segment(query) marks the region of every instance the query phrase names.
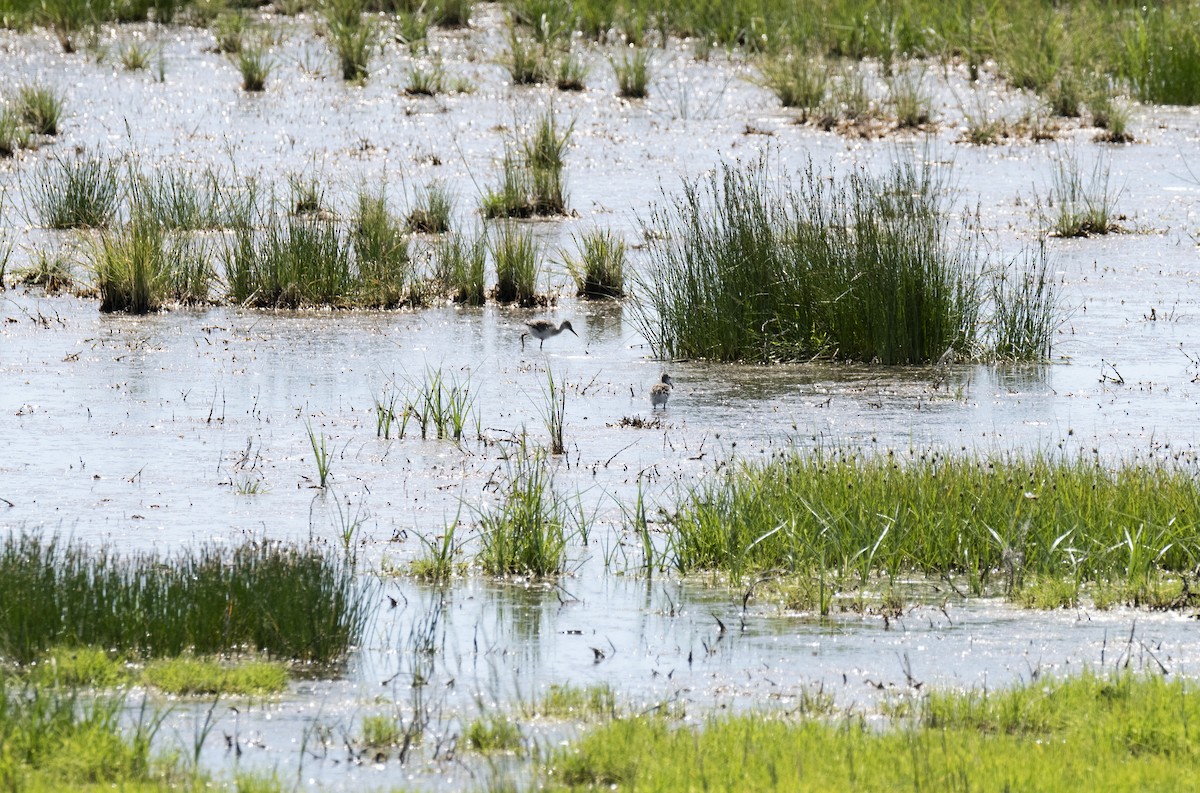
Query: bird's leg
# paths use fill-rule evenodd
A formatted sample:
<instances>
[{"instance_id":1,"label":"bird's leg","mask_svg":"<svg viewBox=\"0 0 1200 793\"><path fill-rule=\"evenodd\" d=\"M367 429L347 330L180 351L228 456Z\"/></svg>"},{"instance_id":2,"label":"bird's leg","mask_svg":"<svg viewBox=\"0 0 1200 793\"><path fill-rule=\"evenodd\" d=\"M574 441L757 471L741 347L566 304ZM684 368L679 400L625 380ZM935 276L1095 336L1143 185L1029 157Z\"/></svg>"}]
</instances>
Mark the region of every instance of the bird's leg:
<instances>
[{"instance_id":1,"label":"bird's leg","mask_svg":"<svg viewBox=\"0 0 1200 793\"><path fill-rule=\"evenodd\" d=\"M525 339L528 334L526 333L522 333L520 338L522 351L525 349Z\"/></svg>"}]
</instances>

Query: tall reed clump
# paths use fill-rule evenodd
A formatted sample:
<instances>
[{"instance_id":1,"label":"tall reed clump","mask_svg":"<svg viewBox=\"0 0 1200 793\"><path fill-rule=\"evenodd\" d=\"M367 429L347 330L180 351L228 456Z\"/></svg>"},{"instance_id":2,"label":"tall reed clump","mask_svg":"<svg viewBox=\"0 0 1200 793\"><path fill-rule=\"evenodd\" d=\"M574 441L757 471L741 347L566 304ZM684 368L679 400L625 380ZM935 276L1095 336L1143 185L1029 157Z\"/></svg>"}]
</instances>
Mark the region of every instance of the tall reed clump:
<instances>
[{"instance_id":1,"label":"tall reed clump","mask_svg":"<svg viewBox=\"0 0 1200 793\"><path fill-rule=\"evenodd\" d=\"M1026 251L1023 264L1003 267L992 279L991 301L992 305L989 340L992 354L1000 360L1024 361L1049 359L1054 333L1059 325L1061 314L1058 304L1059 285L1050 266L1050 261L1045 242L1041 240L1037 253Z\"/></svg>"},{"instance_id":2,"label":"tall reed clump","mask_svg":"<svg viewBox=\"0 0 1200 793\"><path fill-rule=\"evenodd\" d=\"M594 229L575 239L578 254L574 256L564 253L563 258L576 286L578 295L590 299L619 298L624 296L626 247L625 242L610 230Z\"/></svg>"},{"instance_id":3,"label":"tall reed clump","mask_svg":"<svg viewBox=\"0 0 1200 793\"><path fill-rule=\"evenodd\" d=\"M29 189L30 200L42 223L48 228L57 229L106 227L114 220L123 195L123 182L120 162L95 154L84 153L70 158L55 155L34 171L32 184Z\"/></svg>"},{"instance_id":4,"label":"tall reed clump","mask_svg":"<svg viewBox=\"0 0 1200 793\"><path fill-rule=\"evenodd\" d=\"M93 246L91 257L101 300L100 309L103 313L121 311L133 314L143 314L158 310L165 299L172 268L181 262L168 249L164 232L156 224L140 220L135 220L118 230L104 234Z\"/></svg>"},{"instance_id":5,"label":"tall reed clump","mask_svg":"<svg viewBox=\"0 0 1200 793\"><path fill-rule=\"evenodd\" d=\"M1195 78L1200 71L1200 13L1189 4L1173 5L1142 5L1134 19L1120 29L1121 48L1118 73L1128 81L1138 99L1143 102L1159 104L1192 105L1200 104L1200 82Z\"/></svg>"},{"instance_id":6,"label":"tall reed clump","mask_svg":"<svg viewBox=\"0 0 1200 793\"><path fill-rule=\"evenodd\" d=\"M0 107L0 158L9 158L14 156L18 150L29 145L30 137L30 132L14 109L9 106Z\"/></svg>"},{"instance_id":7,"label":"tall reed clump","mask_svg":"<svg viewBox=\"0 0 1200 793\"><path fill-rule=\"evenodd\" d=\"M525 140L508 144L502 167L503 175L500 187L483 196L482 211L487 218L565 215L567 206L563 175L565 156L574 127L574 121L564 127L559 122L555 113L551 110L540 117L533 131Z\"/></svg>"},{"instance_id":8,"label":"tall reed clump","mask_svg":"<svg viewBox=\"0 0 1200 793\"><path fill-rule=\"evenodd\" d=\"M362 305L381 308L392 308L412 299L421 293L413 288L414 276L407 235L403 225L388 211L383 193L373 194L363 190L358 193L358 208L351 232L351 239L355 257L360 295L358 302Z\"/></svg>"},{"instance_id":9,"label":"tall reed clump","mask_svg":"<svg viewBox=\"0 0 1200 793\"><path fill-rule=\"evenodd\" d=\"M262 233L249 229L239 229L224 250L226 276L231 298L239 304L261 307L297 308L304 306L343 306L352 304L358 282L353 264L352 245L348 237L332 222L292 215L284 219L272 215Z\"/></svg>"},{"instance_id":10,"label":"tall reed clump","mask_svg":"<svg viewBox=\"0 0 1200 793\"><path fill-rule=\"evenodd\" d=\"M269 56L267 47L263 44L240 46L236 53L236 63L242 78L242 89L250 93L264 92L266 88L266 82L273 68L273 63Z\"/></svg>"},{"instance_id":11,"label":"tall reed clump","mask_svg":"<svg viewBox=\"0 0 1200 793\"><path fill-rule=\"evenodd\" d=\"M95 548L54 536L26 533L9 535L0 548L0 590L6 607L0 611L0 653L19 663L28 663L53 646L95 646L148 659L186 653L215 654L252 650L280 658L324 664L340 664L361 637L368 614L368 592L339 554L308 547L271 542L250 542L235 548L207 546L185 550L169 557L147 554L122 554L107 546Z\"/></svg>"},{"instance_id":12,"label":"tall reed clump","mask_svg":"<svg viewBox=\"0 0 1200 793\"><path fill-rule=\"evenodd\" d=\"M931 451L866 458L837 450L790 454L771 463L741 463L697 486L684 500L671 524L671 553L679 570L722 570L738 577L754 571L781 569L820 577L835 589L882 574L893 580L912 573L959 579L973 594L986 594L989 581L1007 580L1009 589L1019 588L1025 576L1052 575L1084 582L1120 581L1142 587L1160 572L1190 575L1200 558L1200 497L1195 469L1168 461L1127 463L1110 469L1095 461L1028 455L951 457Z\"/></svg>"},{"instance_id":13,"label":"tall reed clump","mask_svg":"<svg viewBox=\"0 0 1200 793\"><path fill-rule=\"evenodd\" d=\"M515 302L526 307L537 305L542 298L536 290L541 273L541 250L531 232L514 223L501 223L498 231L489 235L489 244L496 272L497 284L494 294L496 300L503 303Z\"/></svg>"},{"instance_id":14,"label":"tall reed clump","mask_svg":"<svg viewBox=\"0 0 1200 793\"><path fill-rule=\"evenodd\" d=\"M433 437L439 440L462 440L471 421L479 425L478 413L474 405L476 394L472 392L469 378L461 382L454 373L448 376L440 369L427 368L424 380L414 384L406 400L404 423L410 418L417 422L422 439ZM403 438L403 425L399 433Z\"/></svg>"},{"instance_id":15,"label":"tall reed clump","mask_svg":"<svg viewBox=\"0 0 1200 793\"><path fill-rule=\"evenodd\" d=\"M979 255L969 241L951 244L944 204L945 191L928 166L895 165L885 177L873 177L859 170L833 182L809 167L796 185L782 177L773 188L764 159L746 166L724 165L706 182L685 183L683 196L665 208L656 208L646 225L650 262L638 283L641 300L635 305L636 319L656 355L663 358L705 358L727 361L805 360L818 356L894 364L936 361L950 348L965 353L971 350L977 335Z\"/></svg>"},{"instance_id":16,"label":"tall reed clump","mask_svg":"<svg viewBox=\"0 0 1200 793\"><path fill-rule=\"evenodd\" d=\"M486 574L496 576L510 576L555 577L563 571L566 557L567 525L570 515L566 501L555 492L553 472L544 450L528 448L523 440L508 459L509 469L507 480L502 484L500 503L493 508L481 510L479 517L481 540L478 560Z\"/></svg>"}]
</instances>

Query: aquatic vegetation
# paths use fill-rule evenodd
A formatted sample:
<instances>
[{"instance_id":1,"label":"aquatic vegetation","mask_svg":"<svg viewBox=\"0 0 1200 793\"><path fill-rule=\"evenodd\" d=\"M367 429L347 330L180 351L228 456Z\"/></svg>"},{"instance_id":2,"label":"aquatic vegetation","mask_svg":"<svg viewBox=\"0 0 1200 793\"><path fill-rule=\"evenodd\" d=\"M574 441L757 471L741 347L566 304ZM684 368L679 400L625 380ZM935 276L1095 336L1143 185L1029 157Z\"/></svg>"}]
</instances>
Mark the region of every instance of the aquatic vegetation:
<instances>
[{"instance_id":1,"label":"aquatic vegetation","mask_svg":"<svg viewBox=\"0 0 1200 793\"><path fill-rule=\"evenodd\" d=\"M435 64L429 68L425 68L419 65L413 65L408 72L405 93L416 96L432 96L445 92L445 73L440 64Z\"/></svg>"},{"instance_id":2,"label":"aquatic vegetation","mask_svg":"<svg viewBox=\"0 0 1200 793\"><path fill-rule=\"evenodd\" d=\"M404 734L401 725L395 717L387 715L368 715L363 717L361 729L361 740L364 745L371 747L385 747L399 744Z\"/></svg>"},{"instance_id":3,"label":"aquatic vegetation","mask_svg":"<svg viewBox=\"0 0 1200 793\"><path fill-rule=\"evenodd\" d=\"M370 59L380 34L375 23L363 18L361 0L326 0L322 9L330 41L335 51L342 79L348 82L362 82L367 79Z\"/></svg>"},{"instance_id":4,"label":"aquatic vegetation","mask_svg":"<svg viewBox=\"0 0 1200 793\"><path fill-rule=\"evenodd\" d=\"M746 166L725 165L705 182L685 183L683 196L665 208L656 208L645 226L651 262L638 279L640 299L634 316L659 358L706 358L728 361L804 360L824 356L893 364L937 361L947 349L970 354L977 338L979 255L970 237L951 243L943 187L928 166L895 165L885 177L872 177L859 170L832 184L810 166L796 187L785 177L773 178L764 159Z\"/></svg>"},{"instance_id":5,"label":"aquatic vegetation","mask_svg":"<svg viewBox=\"0 0 1200 793\"><path fill-rule=\"evenodd\" d=\"M327 438L323 432L315 433L309 424L306 428L311 447L313 451L314 461L317 472L317 487L325 489L331 469L331 456L326 444Z\"/></svg>"},{"instance_id":6,"label":"aquatic vegetation","mask_svg":"<svg viewBox=\"0 0 1200 793\"><path fill-rule=\"evenodd\" d=\"M10 534L0 548L0 589L5 605L0 611L0 653L19 663L33 662L52 647L91 646L148 659L194 653L204 655L251 650L278 659L337 665L360 637L367 614L367 591L340 556L309 547L270 542L252 542L233 548L206 546L182 550L171 556L120 553L108 546L92 548L81 543L32 533Z\"/></svg>"},{"instance_id":7,"label":"aquatic vegetation","mask_svg":"<svg viewBox=\"0 0 1200 793\"><path fill-rule=\"evenodd\" d=\"M273 63L268 54L267 47L259 45L240 46L237 51L237 65L242 77L242 89L248 92L261 92L265 90L267 80L273 68Z\"/></svg>"},{"instance_id":8,"label":"aquatic vegetation","mask_svg":"<svg viewBox=\"0 0 1200 793\"><path fill-rule=\"evenodd\" d=\"M21 286L41 288L51 294L75 288L76 282L73 265L69 259L60 252L50 252L39 250L33 253L31 262L27 267L19 268L13 272L14 283ZM7 262L7 252L0 259Z\"/></svg>"},{"instance_id":9,"label":"aquatic vegetation","mask_svg":"<svg viewBox=\"0 0 1200 793\"><path fill-rule=\"evenodd\" d=\"M977 778L1024 790L1073 790L1102 777L1106 789L1127 791L1154 788L1197 768L1196 754L1189 750L1189 725L1200 712L1200 699L1188 679L1118 673L1107 677L1087 672L1076 678L1038 679L1008 689L932 692L920 701L915 719L896 718L882 729L857 716L785 718L762 713L711 717L699 726L680 726L655 715L618 718L557 749L541 762L544 788L558 790L597 786L663 791L709 788L750 791L821 789L897 789L919 784L951 785L953 780Z\"/></svg>"},{"instance_id":10,"label":"aquatic vegetation","mask_svg":"<svg viewBox=\"0 0 1200 793\"><path fill-rule=\"evenodd\" d=\"M119 57L123 67L129 71L136 71L145 70L149 65L156 51L153 47L136 40L127 43L120 48Z\"/></svg>"},{"instance_id":11,"label":"aquatic vegetation","mask_svg":"<svg viewBox=\"0 0 1200 793\"><path fill-rule=\"evenodd\" d=\"M486 267L488 251L487 237L480 235L467 242L459 233L440 240L435 251L435 269L434 280L446 289L454 302L474 306L484 305L486 297Z\"/></svg>"},{"instance_id":12,"label":"aquatic vegetation","mask_svg":"<svg viewBox=\"0 0 1200 793\"><path fill-rule=\"evenodd\" d=\"M563 573L566 556L568 505L554 490L554 475L544 450L528 447L523 440L507 457L508 474L501 486L500 504L479 511L480 533L479 563L486 574L496 576L518 576L551 577Z\"/></svg>"},{"instance_id":13,"label":"aquatic vegetation","mask_svg":"<svg viewBox=\"0 0 1200 793\"><path fill-rule=\"evenodd\" d=\"M53 136L58 134L64 110L65 101L61 93L45 85L35 83L18 86L13 102L13 107L18 118L33 134Z\"/></svg>"},{"instance_id":14,"label":"aquatic vegetation","mask_svg":"<svg viewBox=\"0 0 1200 793\"><path fill-rule=\"evenodd\" d=\"M590 720L594 716L615 718L617 714L616 696L611 686L605 683L582 688L577 686L553 684L547 690L541 700L528 706L526 715L547 718Z\"/></svg>"},{"instance_id":15,"label":"aquatic vegetation","mask_svg":"<svg viewBox=\"0 0 1200 793\"><path fill-rule=\"evenodd\" d=\"M594 229L574 239L579 254L575 257L562 253L567 269L575 282L578 295L589 299L606 298L618 298L624 296L626 248L625 242L610 230Z\"/></svg>"},{"instance_id":16,"label":"aquatic vegetation","mask_svg":"<svg viewBox=\"0 0 1200 793\"><path fill-rule=\"evenodd\" d=\"M566 452L564 437L566 398L565 382L555 380L552 370L547 366L547 383L543 393L546 404L543 416L550 440L548 449L552 455L560 455Z\"/></svg>"},{"instance_id":17,"label":"aquatic vegetation","mask_svg":"<svg viewBox=\"0 0 1200 793\"><path fill-rule=\"evenodd\" d=\"M1163 104L1200 105L1200 87L1195 78L1200 66L1200 33L1197 24L1200 20L1200 13L1192 4L1162 6L1150 5L1130 11L1125 24L1116 27L1119 37L1116 67L1108 69L1128 81L1139 101Z\"/></svg>"},{"instance_id":18,"label":"aquatic vegetation","mask_svg":"<svg viewBox=\"0 0 1200 793\"><path fill-rule=\"evenodd\" d=\"M183 786L187 776L172 760L152 755L151 746L163 717L144 709L134 712L132 727L127 723L123 697L82 697L76 689L17 684L7 679L0 687L0 739L5 749L0 758L0 775L13 790L67 790L102 786L133 790L152 790L167 786Z\"/></svg>"},{"instance_id":19,"label":"aquatic vegetation","mask_svg":"<svg viewBox=\"0 0 1200 793\"><path fill-rule=\"evenodd\" d=\"M634 47L632 55L628 52L623 52L620 59L612 58L611 63L617 82L619 96L626 98L645 98L648 94L648 86L650 78L649 61L651 56L646 48Z\"/></svg>"},{"instance_id":20,"label":"aquatic vegetation","mask_svg":"<svg viewBox=\"0 0 1200 793\"><path fill-rule=\"evenodd\" d=\"M461 542L455 540L458 522L451 523L440 535L431 539L422 535L418 535L425 551L423 555L411 561L409 568L409 575L433 583L445 583L464 571L466 566L458 557L461 552Z\"/></svg>"},{"instance_id":21,"label":"aquatic vegetation","mask_svg":"<svg viewBox=\"0 0 1200 793\"><path fill-rule=\"evenodd\" d=\"M511 720L499 715L477 717L463 729L463 737L467 746L473 750L485 753L498 752L520 752L523 748L521 732L519 726Z\"/></svg>"},{"instance_id":22,"label":"aquatic vegetation","mask_svg":"<svg viewBox=\"0 0 1200 793\"><path fill-rule=\"evenodd\" d=\"M418 423L423 440L431 435L439 440L448 439L461 440L472 418L478 427L479 420L474 405L475 396L470 387L470 378L460 382L457 375L452 374L448 378L441 368L436 369L426 368L425 379L416 384L407 399L405 413Z\"/></svg>"},{"instance_id":23,"label":"aquatic vegetation","mask_svg":"<svg viewBox=\"0 0 1200 793\"><path fill-rule=\"evenodd\" d=\"M415 205L407 218L407 227L411 232L441 234L450 231L453 206L451 197L443 182L433 180L418 192Z\"/></svg>"},{"instance_id":24,"label":"aquatic vegetation","mask_svg":"<svg viewBox=\"0 0 1200 793\"><path fill-rule=\"evenodd\" d=\"M355 280L350 241L333 222L290 216L285 221L273 216L264 230L239 229L224 250L226 276L231 298L237 303L251 306L293 308L316 305L346 305L354 292Z\"/></svg>"},{"instance_id":25,"label":"aquatic vegetation","mask_svg":"<svg viewBox=\"0 0 1200 793\"><path fill-rule=\"evenodd\" d=\"M1092 124L1103 131L1094 137L1097 142L1118 143L1129 143L1135 139L1129 128L1132 114L1129 105L1115 99L1108 92L1099 92L1088 102L1088 108L1092 118Z\"/></svg>"},{"instance_id":26,"label":"aquatic vegetation","mask_svg":"<svg viewBox=\"0 0 1200 793\"><path fill-rule=\"evenodd\" d=\"M924 86L924 71L920 69L906 68L888 80L888 100L895 114L897 126L901 128L921 127L933 120L932 97Z\"/></svg>"},{"instance_id":27,"label":"aquatic vegetation","mask_svg":"<svg viewBox=\"0 0 1200 793\"><path fill-rule=\"evenodd\" d=\"M763 56L757 64L759 83L774 93L784 107L801 109L806 117L824 104L830 79L831 69L824 59L807 57L804 53L785 52Z\"/></svg>"},{"instance_id":28,"label":"aquatic vegetation","mask_svg":"<svg viewBox=\"0 0 1200 793\"><path fill-rule=\"evenodd\" d=\"M243 45L243 37L248 27L246 15L239 10L220 12L216 17L213 30L216 40L216 51L225 54L237 54L241 52Z\"/></svg>"},{"instance_id":29,"label":"aquatic vegetation","mask_svg":"<svg viewBox=\"0 0 1200 793\"><path fill-rule=\"evenodd\" d=\"M289 677L287 667L278 661L258 660L242 660L231 663L220 659L184 656L179 658L157 659L147 664L141 674L141 682L165 693L179 696L222 695L242 696L276 694L285 691Z\"/></svg>"},{"instance_id":30,"label":"aquatic vegetation","mask_svg":"<svg viewBox=\"0 0 1200 793\"><path fill-rule=\"evenodd\" d=\"M393 308L405 302L417 303L422 292L415 288L415 274L409 251L409 242L404 226L389 212L383 193L373 194L363 188L357 195L357 210L350 234L356 264L360 305L383 308Z\"/></svg>"},{"instance_id":31,"label":"aquatic vegetation","mask_svg":"<svg viewBox=\"0 0 1200 793\"><path fill-rule=\"evenodd\" d=\"M101 299L100 310L104 312L122 311L133 314L145 314L159 309L165 297L167 272L172 265L165 246L165 236L159 226L146 222L133 222L116 231L104 234L92 247L90 257Z\"/></svg>"},{"instance_id":32,"label":"aquatic vegetation","mask_svg":"<svg viewBox=\"0 0 1200 793\"><path fill-rule=\"evenodd\" d=\"M57 229L106 227L114 220L123 195L123 184L120 162L94 154L84 153L74 157L54 156L35 169L27 194L41 222L48 228Z\"/></svg>"},{"instance_id":33,"label":"aquatic vegetation","mask_svg":"<svg viewBox=\"0 0 1200 793\"><path fill-rule=\"evenodd\" d=\"M1058 305L1058 284L1051 269L1046 245L1043 239L1036 254L1027 252L1021 266L1010 265L997 271L992 279L992 309L989 331L989 354L1000 360L1024 361L1049 359L1054 333L1060 322L1061 311Z\"/></svg>"},{"instance_id":34,"label":"aquatic vegetation","mask_svg":"<svg viewBox=\"0 0 1200 793\"><path fill-rule=\"evenodd\" d=\"M532 233L516 224L510 222L500 224L498 229L489 234L488 242L496 270L497 284L494 294L495 299L502 303L517 303L523 306L537 305L540 296L537 289L542 267L542 255L541 250Z\"/></svg>"},{"instance_id":35,"label":"aquatic vegetation","mask_svg":"<svg viewBox=\"0 0 1200 793\"><path fill-rule=\"evenodd\" d=\"M61 646L52 648L35 661L22 669L25 678L35 685L48 688L95 689L115 688L128 683L133 677L133 670L119 657L97 647L71 647Z\"/></svg>"},{"instance_id":36,"label":"aquatic vegetation","mask_svg":"<svg viewBox=\"0 0 1200 793\"><path fill-rule=\"evenodd\" d=\"M514 85L531 85L545 82L551 74L551 65L542 47L521 37L514 28L510 31L508 52L503 64L509 72Z\"/></svg>"},{"instance_id":37,"label":"aquatic vegetation","mask_svg":"<svg viewBox=\"0 0 1200 793\"><path fill-rule=\"evenodd\" d=\"M1108 233L1119 229L1114 222L1116 204L1121 190L1113 190L1110 185L1110 174L1107 157L1096 157L1090 179L1085 181L1077 154L1073 151L1066 151L1058 158L1052 175L1051 200L1057 212L1053 225L1053 232L1060 237L1077 237Z\"/></svg>"},{"instance_id":38,"label":"aquatic vegetation","mask_svg":"<svg viewBox=\"0 0 1200 793\"><path fill-rule=\"evenodd\" d=\"M574 121L563 127L552 110L540 116L532 132L524 140L509 142L502 165L503 175L501 186L485 195L482 202L483 214L488 218L502 218L559 215L565 214L567 210L563 176L565 155L574 126Z\"/></svg>"},{"instance_id":39,"label":"aquatic vegetation","mask_svg":"<svg viewBox=\"0 0 1200 793\"><path fill-rule=\"evenodd\" d=\"M787 570L810 578L830 591L821 603L845 588L882 574L890 581L911 574L962 581L966 592L985 594L991 581L1018 592L1026 575L1069 576L1080 582L1144 582L1159 573L1188 574L1200 558L1196 520L1198 501L1195 472L1182 464L1126 464L1110 470L1097 461L1053 459L1045 456L952 457L930 452L865 459L846 452L794 454L763 464L739 464L691 491L672 520L670 554L678 570L723 570L738 578L758 570Z\"/></svg>"},{"instance_id":40,"label":"aquatic vegetation","mask_svg":"<svg viewBox=\"0 0 1200 793\"><path fill-rule=\"evenodd\" d=\"M30 132L14 108L7 106L0 108L0 158L8 158L14 156L19 149L28 146Z\"/></svg>"},{"instance_id":41,"label":"aquatic vegetation","mask_svg":"<svg viewBox=\"0 0 1200 793\"><path fill-rule=\"evenodd\" d=\"M589 71L588 65L568 50L558 61L554 71L555 75L554 79L557 89L565 91L581 91L585 89L585 84Z\"/></svg>"}]
</instances>

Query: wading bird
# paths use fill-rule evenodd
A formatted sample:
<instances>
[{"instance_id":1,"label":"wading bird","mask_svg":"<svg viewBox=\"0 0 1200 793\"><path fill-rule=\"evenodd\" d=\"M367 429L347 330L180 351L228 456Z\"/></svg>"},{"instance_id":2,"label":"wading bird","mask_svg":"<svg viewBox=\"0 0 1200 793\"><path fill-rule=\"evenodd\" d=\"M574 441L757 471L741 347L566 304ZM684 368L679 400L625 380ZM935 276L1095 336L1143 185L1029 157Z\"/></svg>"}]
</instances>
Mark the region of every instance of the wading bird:
<instances>
[{"instance_id":1,"label":"wading bird","mask_svg":"<svg viewBox=\"0 0 1200 793\"><path fill-rule=\"evenodd\" d=\"M664 373L661 378L660 382L655 384L650 390L650 398L652 409L662 406L665 409L673 387L673 382L669 374Z\"/></svg>"},{"instance_id":2,"label":"wading bird","mask_svg":"<svg viewBox=\"0 0 1200 793\"><path fill-rule=\"evenodd\" d=\"M524 349L525 339L529 335L539 340L539 349L541 349L545 340L567 330L578 336L574 330L569 320L563 320L561 324L557 326L548 319L526 321L527 332L521 334L522 349Z\"/></svg>"}]
</instances>

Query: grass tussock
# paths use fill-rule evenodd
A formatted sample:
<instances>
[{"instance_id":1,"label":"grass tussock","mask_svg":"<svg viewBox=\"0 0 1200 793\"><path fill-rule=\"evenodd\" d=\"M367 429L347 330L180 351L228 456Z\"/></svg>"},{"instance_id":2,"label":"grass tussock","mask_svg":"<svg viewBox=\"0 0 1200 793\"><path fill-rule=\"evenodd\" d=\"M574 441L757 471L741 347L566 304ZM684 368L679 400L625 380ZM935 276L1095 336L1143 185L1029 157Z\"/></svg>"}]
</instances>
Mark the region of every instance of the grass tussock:
<instances>
[{"instance_id":1,"label":"grass tussock","mask_svg":"<svg viewBox=\"0 0 1200 793\"><path fill-rule=\"evenodd\" d=\"M58 135L64 110L65 100L59 92L45 85L35 83L18 86L13 102L15 113L20 122L33 134L51 136Z\"/></svg>"},{"instance_id":2,"label":"grass tussock","mask_svg":"<svg viewBox=\"0 0 1200 793\"><path fill-rule=\"evenodd\" d=\"M1120 189L1113 189L1110 183L1110 172L1106 157L1098 157L1095 162L1090 177L1085 177L1076 152L1070 151L1061 155L1056 162L1052 177L1050 200L1056 211L1053 223L1053 233L1060 237L1081 237L1106 234L1120 229L1115 223L1116 205L1120 193Z\"/></svg>"},{"instance_id":3,"label":"grass tussock","mask_svg":"<svg viewBox=\"0 0 1200 793\"><path fill-rule=\"evenodd\" d=\"M747 791L802 790L897 790L915 786L949 788L974 780L985 788L1039 791L1082 790L1102 778L1105 790L1132 791L1171 787L1200 768L1189 726L1200 713L1200 702L1191 680L1123 674L1109 677L1088 673L1078 677L1022 683L1011 689L934 692L924 698L912 720L899 719L882 728L860 717L781 717L761 713L712 717L699 726L678 726L653 715L613 720L552 753L543 763L544 789L559 790L601 786L652 792L707 788Z\"/></svg>"},{"instance_id":4,"label":"grass tussock","mask_svg":"<svg viewBox=\"0 0 1200 793\"><path fill-rule=\"evenodd\" d=\"M982 595L999 588L1019 593L1027 577L1067 577L1079 584L1120 582L1137 587L1163 574L1191 576L1200 559L1198 473L1183 463L1149 461L1107 469L1098 462L1057 460L1040 455L954 458L931 452L869 459L841 453L792 454L766 464L743 464L698 487L685 499L672 523L671 557L680 571L720 570L739 578L753 571L786 570L817 582L827 593L819 602L825 611L832 596L881 575L892 581L914 574L960 582L962 591Z\"/></svg>"},{"instance_id":5,"label":"grass tussock","mask_svg":"<svg viewBox=\"0 0 1200 793\"><path fill-rule=\"evenodd\" d=\"M619 59L613 58L611 62L617 84L619 96L629 99L641 99L648 96L648 87L650 80L650 54L647 49L640 47L634 47L631 52L624 51Z\"/></svg>"},{"instance_id":6,"label":"grass tussock","mask_svg":"<svg viewBox=\"0 0 1200 793\"><path fill-rule=\"evenodd\" d=\"M523 442L509 458L508 476L501 486L500 504L485 509L479 514L481 540L478 561L485 573L494 576L525 576L538 578L553 577L562 574L566 559L567 525L570 515L567 503L554 489L554 478L550 463L544 451L527 447Z\"/></svg>"},{"instance_id":7,"label":"grass tussock","mask_svg":"<svg viewBox=\"0 0 1200 793\"><path fill-rule=\"evenodd\" d=\"M214 276L206 246L200 241L193 243L183 237L168 237L161 226L142 219L136 219L118 230L104 233L91 248L91 262L101 299L100 310L104 312L124 312L132 314L145 314L159 310L165 302L202 303L207 301Z\"/></svg>"},{"instance_id":8,"label":"grass tussock","mask_svg":"<svg viewBox=\"0 0 1200 793\"><path fill-rule=\"evenodd\" d=\"M979 334L981 260L971 237L952 239L945 205L946 188L928 166L895 165L885 177L872 177L860 171L833 182L810 167L794 186L790 179L769 173L765 159L748 166L724 165L705 182L686 183L682 197L655 210L645 226L651 262L639 282L638 322L657 357L769 362L825 357L898 364L933 362L950 349L967 356L975 355Z\"/></svg>"},{"instance_id":9,"label":"grass tussock","mask_svg":"<svg viewBox=\"0 0 1200 793\"><path fill-rule=\"evenodd\" d=\"M563 258L575 284L579 296L591 299L621 298L625 293L626 246L624 241L611 231L595 229L574 239L578 253L575 257L563 252Z\"/></svg>"},{"instance_id":10,"label":"grass tussock","mask_svg":"<svg viewBox=\"0 0 1200 793\"><path fill-rule=\"evenodd\" d=\"M531 307L546 302L545 297L537 291L542 271L542 251L531 231L511 222L500 224L498 231L494 228L488 240L496 272L497 283L494 293L495 299L502 303L516 303L522 306Z\"/></svg>"},{"instance_id":11,"label":"grass tussock","mask_svg":"<svg viewBox=\"0 0 1200 793\"><path fill-rule=\"evenodd\" d=\"M43 225L52 229L93 228L105 228L115 219L123 198L125 182L122 178L122 166L119 161L94 154L85 153L74 157L53 156L34 171L28 190L32 205Z\"/></svg>"},{"instance_id":12,"label":"grass tussock","mask_svg":"<svg viewBox=\"0 0 1200 793\"><path fill-rule=\"evenodd\" d=\"M0 548L0 589L5 607L0 612L0 654L19 663L30 663L55 646L92 646L147 659L176 656L189 652L206 655L253 650L273 658L327 664L339 664L361 635L366 617L365 593L350 567L339 557L309 548L272 543L251 543L232 549L210 546L184 551L174 556L122 555L109 547L89 548L81 543L33 534L12 534Z\"/></svg>"},{"instance_id":13,"label":"grass tussock","mask_svg":"<svg viewBox=\"0 0 1200 793\"><path fill-rule=\"evenodd\" d=\"M815 112L825 104L832 73L830 65L823 58L811 58L802 53L787 52L764 56L758 63L758 82L773 92L784 107L800 109L803 119Z\"/></svg>"},{"instance_id":14,"label":"grass tussock","mask_svg":"<svg viewBox=\"0 0 1200 793\"><path fill-rule=\"evenodd\" d=\"M453 211L453 202L449 192L445 185L438 181L433 181L420 190L414 207L407 216L407 228L414 233L444 234L450 231Z\"/></svg>"},{"instance_id":15,"label":"grass tussock","mask_svg":"<svg viewBox=\"0 0 1200 793\"><path fill-rule=\"evenodd\" d=\"M481 234L468 241L460 233L443 238L438 244L435 251L434 279L454 302L471 306L482 306L486 299L486 270L488 251L487 238Z\"/></svg>"},{"instance_id":16,"label":"grass tussock","mask_svg":"<svg viewBox=\"0 0 1200 793\"><path fill-rule=\"evenodd\" d=\"M567 204L563 173L565 166L565 156L574 127L574 121L564 127L551 110L540 117L531 133L523 140L511 142L507 147L502 166L502 178L500 186L485 195L482 202L483 215L488 218L525 218L533 216L550 216L567 214Z\"/></svg>"}]
</instances>

